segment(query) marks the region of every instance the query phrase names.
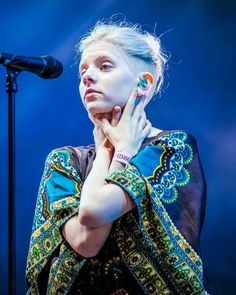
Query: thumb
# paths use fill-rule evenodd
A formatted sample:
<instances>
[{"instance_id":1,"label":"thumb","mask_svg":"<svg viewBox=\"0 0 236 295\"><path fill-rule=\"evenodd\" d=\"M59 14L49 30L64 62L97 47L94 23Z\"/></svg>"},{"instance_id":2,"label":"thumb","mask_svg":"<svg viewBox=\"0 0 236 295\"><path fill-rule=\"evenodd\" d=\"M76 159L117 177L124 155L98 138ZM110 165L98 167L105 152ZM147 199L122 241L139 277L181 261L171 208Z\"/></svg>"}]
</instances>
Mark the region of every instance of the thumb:
<instances>
[{"instance_id":1,"label":"thumb","mask_svg":"<svg viewBox=\"0 0 236 295\"><path fill-rule=\"evenodd\" d=\"M109 122L106 118L102 118L101 122L102 120L102 125L103 131L105 135L109 136L110 131L112 127Z\"/></svg>"}]
</instances>

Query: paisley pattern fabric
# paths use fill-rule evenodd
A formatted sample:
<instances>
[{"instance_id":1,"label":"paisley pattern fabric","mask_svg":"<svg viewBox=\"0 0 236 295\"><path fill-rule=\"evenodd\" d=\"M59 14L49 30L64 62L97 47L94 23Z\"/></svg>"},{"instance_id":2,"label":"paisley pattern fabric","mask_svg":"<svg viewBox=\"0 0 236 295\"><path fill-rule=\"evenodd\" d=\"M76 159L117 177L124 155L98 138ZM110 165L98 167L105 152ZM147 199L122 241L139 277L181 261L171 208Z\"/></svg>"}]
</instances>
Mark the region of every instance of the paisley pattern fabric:
<instances>
[{"instance_id":1,"label":"paisley pattern fabric","mask_svg":"<svg viewBox=\"0 0 236 295\"><path fill-rule=\"evenodd\" d=\"M199 157L197 144L194 138L184 131L164 131L137 153L122 171L116 172L106 178L106 182L118 185L128 193L138 207L114 221L111 233L98 255L92 258L85 258L74 251L64 239L61 233L61 228L66 221L79 211L80 194L83 183L82 176L83 166L88 165L88 159L82 160L82 154L75 153L75 148L69 147L60 148L52 151L47 158L39 189L27 262L26 278L29 288L28 294L207 294L204 285L204 278L202 262L198 254L199 237L204 217L205 201L205 181Z\"/></svg>"},{"instance_id":2,"label":"paisley pattern fabric","mask_svg":"<svg viewBox=\"0 0 236 295\"><path fill-rule=\"evenodd\" d=\"M115 236L116 225L114 223L108 238L99 253L99 254L92 258L87 259L86 265L84 267L81 271L73 287L70 292L70 294L133 294L138 295L145 294L142 290L141 286L136 282L130 271L122 259L117 244Z\"/></svg>"}]
</instances>

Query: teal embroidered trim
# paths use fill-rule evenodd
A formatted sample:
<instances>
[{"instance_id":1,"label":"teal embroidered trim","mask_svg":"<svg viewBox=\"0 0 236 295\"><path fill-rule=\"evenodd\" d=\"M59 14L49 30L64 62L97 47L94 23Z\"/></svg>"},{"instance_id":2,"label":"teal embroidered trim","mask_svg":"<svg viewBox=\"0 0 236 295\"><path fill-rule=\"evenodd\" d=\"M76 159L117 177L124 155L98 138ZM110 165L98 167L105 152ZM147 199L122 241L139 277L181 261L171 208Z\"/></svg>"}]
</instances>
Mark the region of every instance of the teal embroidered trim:
<instances>
[{"instance_id":1,"label":"teal embroidered trim","mask_svg":"<svg viewBox=\"0 0 236 295\"><path fill-rule=\"evenodd\" d=\"M175 132L158 137L159 143L163 146L164 150L161 156L161 165L154 170L153 175L147 178L150 183L160 199L167 204L173 203L177 199L178 195L178 191L176 187L185 186L190 180L190 175L189 171L185 167L185 165L190 164L193 159L193 151L191 146L186 141L188 135L184 132ZM155 145L156 141L151 144L151 145Z\"/></svg>"},{"instance_id":2,"label":"teal embroidered trim","mask_svg":"<svg viewBox=\"0 0 236 295\"><path fill-rule=\"evenodd\" d=\"M70 151L66 148L59 148L50 152L45 162L45 167L43 175L39 186L34 218L32 232L36 229L43 225L50 216L52 210L60 209L59 208L62 202L63 194L61 191L61 198L50 202L48 202L48 196L50 188L48 185L50 184L50 180L52 177L52 171L58 175L58 183L64 179L66 180L68 185L74 186L74 193L72 197L66 200L66 202L77 204L79 195L82 188L82 183L79 175L77 171L73 166L73 162ZM58 188L59 193L59 185L54 185ZM62 179L59 181L59 177Z\"/></svg>"},{"instance_id":3,"label":"teal embroidered trim","mask_svg":"<svg viewBox=\"0 0 236 295\"><path fill-rule=\"evenodd\" d=\"M140 199L145 197L146 191L145 183L140 174L138 170L135 166L131 166L129 163L126 165L126 169L125 169L120 172L120 171L112 173L110 176L105 179L107 183L108 183L112 182L117 184L123 188L127 193L131 194L133 200L136 202L137 199Z\"/></svg>"},{"instance_id":4,"label":"teal embroidered trim","mask_svg":"<svg viewBox=\"0 0 236 295\"><path fill-rule=\"evenodd\" d=\"M68 247L64 240L60 230L63 224L71 217L79 211L80 195L82 186L82 182L78 173L74 166L72 155L67 147L58 149L52 151L48 156L45 163L45 167L38 193L38 197L36 205L35 216L27 261L26 274L26 279L31 288L27 294L35 294L39 295L38 281L40 273L43 269L50 258L56 250L60 247L60 251L64 253L53 266L50 271L47 294L59 294L59 292L54 292L54 289L65 287L65 290L69 289L81 267L84 262L84 258Z\"/></svg>"}]
</instances>

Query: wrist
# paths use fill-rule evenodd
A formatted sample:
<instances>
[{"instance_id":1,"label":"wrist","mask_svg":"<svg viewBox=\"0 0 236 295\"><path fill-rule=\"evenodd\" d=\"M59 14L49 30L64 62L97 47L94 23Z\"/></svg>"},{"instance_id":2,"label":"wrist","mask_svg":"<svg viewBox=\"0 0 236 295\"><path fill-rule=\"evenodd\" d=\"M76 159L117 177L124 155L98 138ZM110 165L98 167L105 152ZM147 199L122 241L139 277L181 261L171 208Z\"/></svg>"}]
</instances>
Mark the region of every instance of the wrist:
<instances>
[{"instance_id":1,"label":"wrist","mask_svg":"<svg viewBox=\"0 0 236 295\"><path fill-rule=\"evenodd\" d=\"M111 155L112 151L109 149L103 147L99 147L96 152L95 162L96 161L102 162L100 161L107 163L107 165L110 165L112 156Z\"/></svg>"},{"instance_id":2,"label":"wrist","mask_svg":"<svg viewBox=\"0 0 236 295\"><path fill-rule=\"evenodd\" d=\"M100 146L96 151L96 159L97 157L101 158L105 158L110 166L111 163L113 158L114 152L114 148L107 148L103 146Z\"/></svg>"},{"instance_id":3,"label":"wrist","mask_svg":"<svg viewBox=\"0 0 236 295\"><path fill-rule=\"evenodd\" d=\"M121 151L128 154L132 157L134 157L136 155L137 151L133 150L135 149L129 146L125 146L125 145L123 146L116 146L115 148L115 152Z\"/></svg>"},{"instance_id":4,"label":"wrist","mask_svg":"<svg viewBox=\"0 0 236 295\"><path fill-rule=\"evenodd\" d=\"M113 156L113 160L116 160L114 161L119 162L125 165L132 159L133 155L133 154L130 153L123 149L115 149L115 152Z\"/></svg>"},{"instance_id":5,"label":"wrist","mask_svg":"<svg viewBox=\"0 0 236 295\"><path fill-rule=\"evenodd\" d=\"M125 168L125 164L121 162L113 160L115 159L113 158L112 162L109 168L108 174L111 175L112 173L120 171L124 169Z\"/></svg>"}]
</instances>

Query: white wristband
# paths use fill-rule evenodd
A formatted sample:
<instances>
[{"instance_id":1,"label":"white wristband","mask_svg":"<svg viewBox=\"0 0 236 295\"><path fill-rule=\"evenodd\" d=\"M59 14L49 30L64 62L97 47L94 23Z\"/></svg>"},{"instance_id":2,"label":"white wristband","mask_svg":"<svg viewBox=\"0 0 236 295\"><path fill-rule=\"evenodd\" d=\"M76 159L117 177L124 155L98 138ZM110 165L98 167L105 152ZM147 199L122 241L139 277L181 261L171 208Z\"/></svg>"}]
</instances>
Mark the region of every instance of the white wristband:
<instances>
[{"instance_id":1,"label":"white wristband","mask_svg":"<svg viewBox=\"0 0 236 295\"><path fill-rule=\"evenodd\" d=\"M131 160L132 156L132 155L126 152L122 151L115 151L113 158L115 160L123 163L126 164Z\"/></svg>"}]
</instances>

